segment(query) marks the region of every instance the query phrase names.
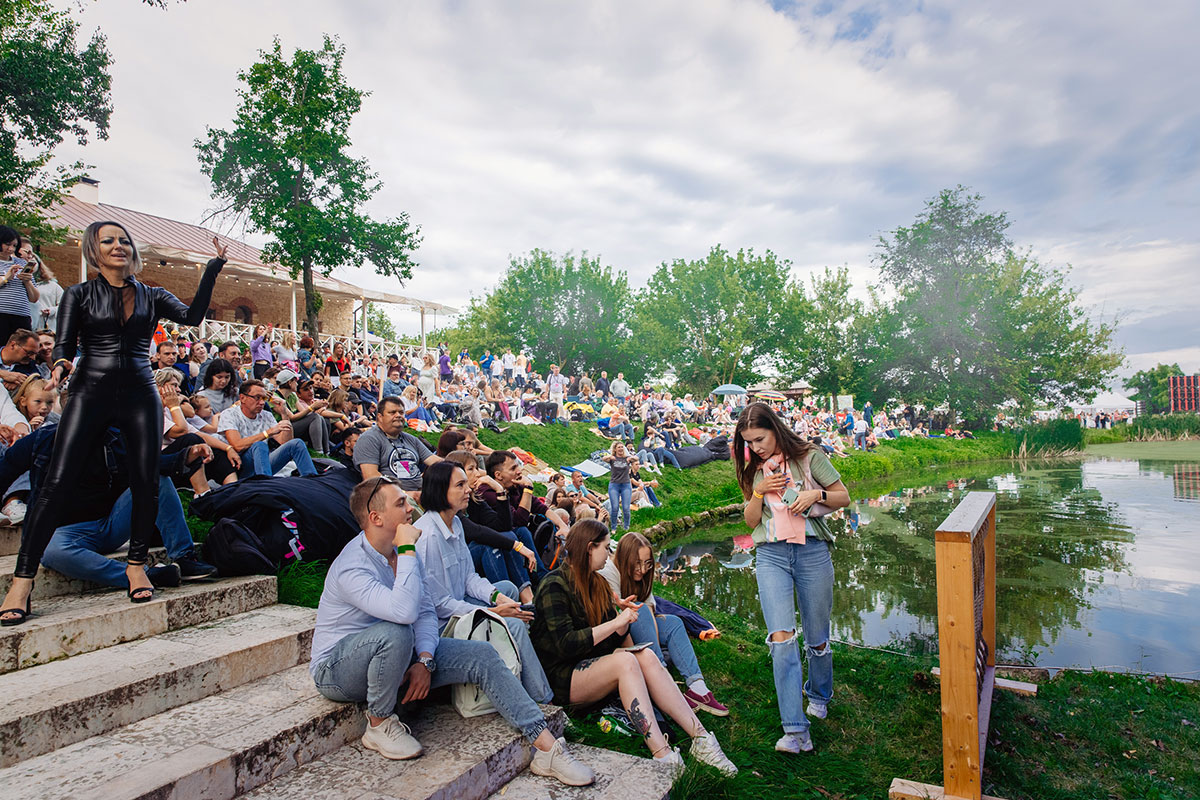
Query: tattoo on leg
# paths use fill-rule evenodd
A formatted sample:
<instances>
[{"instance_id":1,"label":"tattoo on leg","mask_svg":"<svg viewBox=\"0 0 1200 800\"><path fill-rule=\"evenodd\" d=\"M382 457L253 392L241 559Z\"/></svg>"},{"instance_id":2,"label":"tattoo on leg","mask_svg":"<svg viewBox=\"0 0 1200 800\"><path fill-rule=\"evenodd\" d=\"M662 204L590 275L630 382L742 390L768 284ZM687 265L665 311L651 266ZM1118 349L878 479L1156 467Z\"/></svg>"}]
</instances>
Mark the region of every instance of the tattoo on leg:
<instances>
[{"instance_id":1,"label":"tattoo on leg","mask_svg":"<svg viewBox=\"0 0 1200 800\"><path fill-rule=\"evenodd\" d=\"M577 664L574 671L583 671L587 669L591 666L598 661L598 658L590 658L582 661Z\"/></svg>"},{"instance_id":2,"label":"tattoo on leg","mask_svg":"<svg viewBox=\"0 0 1200 800\"><path fill-rule=\"evenodd\" d=\"M634 698L631 702L628 711L630 719L636 730L642 734L644 738L648 738L651 734L651 725L649 720L641 708L638 699Z\"/></svg>"}]
</instances>

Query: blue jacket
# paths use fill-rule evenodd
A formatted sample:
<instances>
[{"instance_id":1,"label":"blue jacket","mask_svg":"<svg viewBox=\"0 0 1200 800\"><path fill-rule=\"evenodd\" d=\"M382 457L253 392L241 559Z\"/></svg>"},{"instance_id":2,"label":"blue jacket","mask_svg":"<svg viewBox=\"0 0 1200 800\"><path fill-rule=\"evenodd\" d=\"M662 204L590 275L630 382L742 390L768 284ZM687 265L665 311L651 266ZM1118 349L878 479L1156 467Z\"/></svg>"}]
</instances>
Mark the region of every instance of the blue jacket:
<instances>
[{"instance_id":1,"label":"blue jacket","mask_svg":"<svg viewBox=\"0 0 1200 800\"><path fill-rule=\"evenodd\" d=\"M125 446L117 428L108 428L100 446L87 455L88 460L73 490L60 524L64 525L107 517L120 494L129 486ZM47 424L30 434L19 439L0 456L0 486L6 488L25 472L30 472L31 487L27 501L28 506L35 503L49 467L53 453L57 424ZM160 475L173 476L182 474L187 452L185 448L178 453L160 455L159 469Z\"/></svg>"}]
</instances>

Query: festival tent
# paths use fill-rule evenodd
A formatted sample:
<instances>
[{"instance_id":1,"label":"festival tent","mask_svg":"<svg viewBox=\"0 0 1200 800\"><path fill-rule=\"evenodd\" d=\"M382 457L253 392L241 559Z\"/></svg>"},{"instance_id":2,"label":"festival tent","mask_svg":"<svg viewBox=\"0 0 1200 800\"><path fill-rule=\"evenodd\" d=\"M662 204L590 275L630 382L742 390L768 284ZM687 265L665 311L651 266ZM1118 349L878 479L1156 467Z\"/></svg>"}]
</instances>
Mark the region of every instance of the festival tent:
<instances>
[{"instance_id":1,"label":"festival tent","mask_svg":"<svg viewBox=\"0 0 1200 800\"><path fill-rule=\"evenodd\" d=\"M1105 392L1098 395L1092 402L1083 404L1074 404L1070 407L1077 412L1117 411L1122 410L1133 411L1136 406L1135 402L1124 396L1111 392Z\"/></svg>"}]
</instances>

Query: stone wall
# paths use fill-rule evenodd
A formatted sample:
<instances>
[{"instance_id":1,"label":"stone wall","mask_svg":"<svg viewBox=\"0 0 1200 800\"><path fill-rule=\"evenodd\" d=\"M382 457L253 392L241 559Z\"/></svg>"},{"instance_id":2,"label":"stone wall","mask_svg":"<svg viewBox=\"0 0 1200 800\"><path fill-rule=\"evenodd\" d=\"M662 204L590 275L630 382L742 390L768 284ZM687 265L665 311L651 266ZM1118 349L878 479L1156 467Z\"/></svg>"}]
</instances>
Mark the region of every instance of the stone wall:
<instances>
[{"instance_id":1,"label":"stone wall","mask_svg":"<svg viewBox=\"0 0 1200 800\"><path fill-rule=\"evenodd\" d=\"M291 287L286 280L273 283L258 278L252 279L223 275L217 282L210 307L216 320L232 322L242 321L236 310L242 305L250 310L252 323L273 323L280 328L289 328L291 323ZM163 286L185 302L191 301L202 271L193 266L173 264L163 267L156 263L145 263L140 279L148 285ZM57 277L64 288L79 281L80 249L78 245L45 245L39 248L40 255ZM354 330L353 309L355 300L327 295L318 320L321 332L350 336ZM302 287L297 285L297 323L303 328L304 304Z\"/></svg>"}]
</instances>

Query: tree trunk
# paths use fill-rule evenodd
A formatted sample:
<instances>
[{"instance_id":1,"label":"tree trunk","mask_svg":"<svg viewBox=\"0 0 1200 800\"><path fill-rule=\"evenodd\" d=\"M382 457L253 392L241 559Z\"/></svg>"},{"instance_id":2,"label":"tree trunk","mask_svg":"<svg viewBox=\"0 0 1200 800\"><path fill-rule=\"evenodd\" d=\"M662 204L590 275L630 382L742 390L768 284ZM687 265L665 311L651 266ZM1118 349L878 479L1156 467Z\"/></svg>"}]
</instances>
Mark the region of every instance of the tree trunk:
<instances>
[{"instance_id":1,"label":"tree trunk","mask_svg":"<svg viewBox=\"0 0 1200 800\"><path fill-rule=\"evenodd\" d=\"M310 257L305 257L302 262L303 283L305 299L305 311L308 329L308 333L316 340L318 332L318 314L320 307L320 299L314 284L312 269L312 262Z\"/></svg>"}]
</instances>

